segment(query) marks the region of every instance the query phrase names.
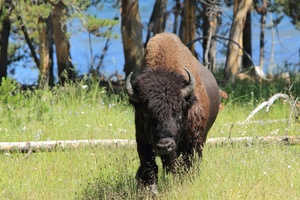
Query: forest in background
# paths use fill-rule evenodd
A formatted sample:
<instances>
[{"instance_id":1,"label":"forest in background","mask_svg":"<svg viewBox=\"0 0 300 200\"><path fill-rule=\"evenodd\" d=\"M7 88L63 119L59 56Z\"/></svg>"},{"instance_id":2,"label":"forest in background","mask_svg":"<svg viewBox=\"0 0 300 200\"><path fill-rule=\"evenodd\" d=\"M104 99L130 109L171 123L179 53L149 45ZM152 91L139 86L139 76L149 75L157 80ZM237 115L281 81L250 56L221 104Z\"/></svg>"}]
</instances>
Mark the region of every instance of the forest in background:
<instances>
[{"instance_id":1,"label":"forest in background","mask_svg":"<svg viewBox=\"0 0 300 200\"><path fill-rule=\"evenodd\" d=\"M268 70L267 76L261 72L265 62L264 47L266 41L273 40L265 37L265 29L271 29L277 32L276 26L281 23L283 17L289 17L295 29L299 29L299 17L300 4L295 0L259 0L255 1L249 0L240 0L228 1L214 0L210 1L204 0L175 0L171 1L163 0L156 0L147 27L141 24L139 9L139 1L135 0L109 1L94 0L90 1L80 1L76 0L64 1L43 0L39 1L23 1L1 0L0 19L1 23L0 30L0 52L1 56L0 63L0 78L7 77L7 71L14 73L16 67L14 63L21 60L26 64L33 60L39 71L38 87L43 88L47 86L52 86L58 83L63 85L66 81L78 78L74 64L70 55L70 44L69 40L72 33L66 27L73 20L80 22L79 31L86 32L91 36L104 38L105 44L100 55L91 56L87 76L98 80L101 79L100 69L103 65L103 60L109 47L110 39L118 36L111 30L121 21L121 35L123 44L125 63L123 68L126 75L133 71L140 70L145 46L150 37L166 30L166 20L172 18L172 32L176 33L196 57L208 68L212 71L216 70L217 51L216 42L223 43L226 56L225 67L221 70L222 80L234 82L235 78L248 79L256 81L268 80L273 78L272 69ZM260 30L260 52L259 65L254 65L252 58L251 12L258 13L261 17ZM120 12L120 21L118 16L113 19L102 19L88 13L91 7L98 8L100 13L107 5L118 8ZM275 13L272 26L266 24L266 13ZM222 29L222 20L231 21L230 29ZM224 7L232 9L232 18L223 13ZM299 72L299 63L288 63L294 69ZM199 41L202 47L202 52L196 51L195 45ZM147 29L146 41L143 41L142 29ZM54 70L53 65L57 65L57 71ZM171 10L166 6L172 4ZM228 33L229 37L223 37ZM58 76L58 82L54 78Z\"/></svg>"}]
</instances>

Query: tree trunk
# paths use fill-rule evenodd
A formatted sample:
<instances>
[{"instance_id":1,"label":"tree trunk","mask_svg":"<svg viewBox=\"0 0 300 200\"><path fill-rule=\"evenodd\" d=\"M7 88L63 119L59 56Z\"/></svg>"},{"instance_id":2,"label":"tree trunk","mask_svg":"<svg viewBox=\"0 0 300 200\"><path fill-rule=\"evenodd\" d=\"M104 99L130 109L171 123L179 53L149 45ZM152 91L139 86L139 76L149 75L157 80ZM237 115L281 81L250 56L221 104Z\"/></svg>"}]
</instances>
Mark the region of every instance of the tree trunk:
<instances>
[{"instance_id":1,"label":"tree trunk","mask_svg":"<svg viewBox=\"0 0 300 200\"><path fill-rule=\"evenodd\" d=\"M242 49L241 49L243 46L242 41L243 43L243 31L246 19L247 13L250 8L252 4L252 0L235 0L234 3L234 16L230 32L227 55L226 63L224 71L224 75L225 79L234 82L236 76L241 66L241 59L243 55Z\"/></svg>"},{"instance_id":2,"label":"tree trunk","mask_svg":"<svg viewBox=\"0 0 300 200\"><path fill-rule=\"evenodd\" d=\"M53 55L54 51L53 46L54 42L53 35L53 11L51 11L46 23L47 25L47 43L49 54L49 83L48 83L50 87L53 87L55 83L54 76L54 68Z\"/></svg>"},{"instance_id":3,"label":"tree trunk","mask_svg":"<svg viewBox=\"0 0 300 200\"><path fill-rule=\"evenodd\" d=\"M196 0L184 0L184 3L183 20L180 22L184 24L182 26L183 30L181 30L181 34L180 34L182 42L186 45L195 39L196 28L195 23L196 25L196 17L195 12L196 4ZM195 45L193 42L189 47L190 50L194 56L196 55L195 52Z\"/></svg>"},{"instance_id":4,"label":"tree trunk","mask_svg":"<svg viewBox=\"0 0 300 200\"><path fill-rule=\"evenodd\" d=\"M264 42L265 30L266 21L267 7L267 0L263 0L263 4L260 11L261 16L260 25L261 30L260 31L260 48L259 65L262 70L264 66L264 48L265 40Z\"/></svg>"},{"instance_id":5,"label":"tree trunk","mask_svg":"<svg viewBox=\"0 0 300 200\"><path fill-rule=\"evenodd\" d=\"M178 16L180 15L181 11L181 5L180 0L175 0L176 2L176 4L174 8L173 9L174 14L174 18L173 33L176 34L177 34L178 30L177 31L178 27Z\"/></svg>"},{"instance_id":6,"label":"tree trunk","mask_svg":"<svg viewBox=\"0 0 300 200\"><path fill-rule=\"evenodd\" d=\"M209 62L208 69L212 72L216 70L216 66L217 50L217 43L215 39L211 40L211 43L208 56ZM212 36L216 36L217 32L217 20L215 17L215 25L211 27Z\"/></svg>"},{"instance_id":7,"label":"tree trunk","mask_svg":"<svg viewBox=\"0 0 300 200\"><path fill-rule=\"evenodd\" d=\"M8 57L8 53L9 37L10 33L11 23L8 17L4 16L3 15L3 11L2 9L4 5L0 7L0 20L1 24L0 29L0 68L0 84L1 86L2 78L6 78L7 74Z\"/></svg>"},{"instance_id":8,"label":"tree trunk","mask_svg":"<svg viewBox=\"0 0 300 200\"><path fill-rule=\"evenodd\" d=\"M40 58L39 61L40 61L39 68L39 77L38 86L40 89L44 89L47 85L48 87L49 79L49 66L50 68L49 52L47 38L47 28L46 19L39 17L38 19L38 23L39 43L39 54Z\"/></svg>"},{"instance_id":9,"label":"tree trunk","mask_svg":"<svg viewBox=\"0 0 300 200\"><path fill-rule=\"evenodd\" d=\"M39 50L40 60L39 69L40 75L39 73L38 88L43 89L50 85L50 87L54 86L53 62L53 37L52 18L52 14L51 12L47 19L40 17L38 18L38 22L39 44Z\"/></svg>"},{"instance_id":10,"label":"tree trunk","mask_svg":"<svg viewBox=\"0 0 300 200\"><path fill-rule=\"evenodd\" d=\"M217 54L216 47L216 40L211 38L216 35L217 29L217 11L211 10L215 8L209 8L207 4L202 2L202 5L204 13L202 14L203 26L203 35L204 37L202 45L203 51L203 62L206 67L211 71L214 71L216 67L216 52ZM210 9L210 14L208 17L207 10Z\"/></svg>"},{"instance_id":11,"label":"tree trunk","mask_svg":"<svg viewBox=\"0 0 300 200\"><path fill-rule=\"evenodd\" d=\"M59 3L55 4L54 3L53 18L53 22L54 42L56 47L56 51L58 70L59 81L61 84L65 84L67 80L73 80L75 77L75 73L74 68L71 61L70 50L70 46L69 41L67 35L67 28L65 24L63 19L66 14L66 7L61 0L57 2Z\"/></svg>"},{"instance_id":12,"label":"tree trunk","mask_svg":"<svg viewBox=\"0 0 300 200\"><path fill-rule=\"evenodd\" d=\"M270 24L272 39L271 46L270 61L267 73L269 77L273 77L273 72L274 62L275 40L276 33L275 33L272 13L270 13L270 22L271 26Z\"/></svg>"},{"instance_id":13,"label":"tree trunk","mask_svg":"<svg viewBox=\"0 0 300 200\"><path fill-rule=\"evenodd\" d=\"M153 36L164 31L165 29L166 18L166 14L167 0L156 0L148 25L148 31L146 40L145 45L146 47L146 45L149 40L151 36L151 32L153 33L152 37Z\"/></svg>"},{"instance_id":14,"label":"tree trunk","mask_svg":"<svg viewBox=\"0 0 300 200\"><path fill-rule=\"evenodd\" d=\"M243 46L245 51L252 57L252 36L251 19L251 12L250 9L247 13L246 21L245 24L243 32ZM244 53L242 62L243 64L243 69L251 69L249 68L253 66L252 62L249 57L245 54Z\"/></svg>"},{"instance_id":15,"label":"tree trunk","mask_svg":"<svg viewBox=\"0 0 300 200\"><path fill-rule=\"evenodd\" d=\"M121 17L122 15L121 27L123 44L125 60L124 71L127 77L132 71L137 72L141 70L144 53L143 41L142 36L142 26L140 20L139 8L138 4L138 0L122 0L122 10Z\"/></svg>"}]
</instances>

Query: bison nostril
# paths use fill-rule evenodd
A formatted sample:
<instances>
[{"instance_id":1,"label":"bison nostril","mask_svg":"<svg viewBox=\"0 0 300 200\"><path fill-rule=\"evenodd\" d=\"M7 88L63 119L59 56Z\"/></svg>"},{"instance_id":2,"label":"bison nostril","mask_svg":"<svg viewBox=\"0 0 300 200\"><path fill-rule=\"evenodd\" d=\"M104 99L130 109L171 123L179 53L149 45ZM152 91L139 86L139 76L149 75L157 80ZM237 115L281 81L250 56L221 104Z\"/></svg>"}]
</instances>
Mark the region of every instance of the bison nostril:
<instances>
[{"instance_id":1,"label":"bison nostril","mask_svg":"<svg viewBox=\"0 0 300 200\"><path fill-rule=\"evenodd\" d=\"M160 139L156 145L158 149L165 151L172 151L173 149L174 140L172 139L167 138L165 139Z\"/></svg>"}]
</instances>

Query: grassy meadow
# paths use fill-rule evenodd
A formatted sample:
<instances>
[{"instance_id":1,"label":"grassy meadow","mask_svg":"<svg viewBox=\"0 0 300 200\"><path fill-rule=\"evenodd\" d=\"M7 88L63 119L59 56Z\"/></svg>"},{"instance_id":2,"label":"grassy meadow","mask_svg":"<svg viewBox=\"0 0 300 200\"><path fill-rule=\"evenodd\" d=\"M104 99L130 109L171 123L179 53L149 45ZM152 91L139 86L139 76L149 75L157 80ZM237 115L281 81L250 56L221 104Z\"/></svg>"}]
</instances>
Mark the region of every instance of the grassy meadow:
<instances>
[{"instance_id":1,"label":"grassy meadow","mask_svg":"<svg viewBox=\"0 0 300 200\"><path fill-rule=\"evenodd\" d=\"M135 146L103 146L99 145L74 149L59 150L55 152L40 152L34 153L27 157L23 154L4 152L0 153L0 199L130 199L144 199L151 198L145 194L137 193L137 188L134 178L139 162ZM134 127L133 110L126 102L122 96L112 95L108 97L105 91L96 85L71 84L63 88L54 88L50 91L17 91L15 86L9 82L5 82L0 88L0 142L41 141L54 140L99 139L134 139ZM186 174L178 175L167 175L163 173L160 166L159 177L159 194L155 199L269 199L300 199L300 145L289 146L279 143L255 143L246 145L240 143L215 146L207 145L204 149L204 156L202 162L196 160L192 170ZM277 100L270 108L269 113L263 109L254 116L249 123L242 123L254 109L271 95L279 91L273 91L273 85L262 91L269 95L257 96L257 90L262 90L260 86L252 85L248 91L240 88L224 88L229 92L229 98L223 102L224 106L209 134L210 138L218 137L271 136L300 136L300 123L294 117L288 122L291 112L291 106L284 100ZM298 91L294 91L293 95L299 95ZM240 96L237 91L245 93Z\"/></svg>"}]
</instances>

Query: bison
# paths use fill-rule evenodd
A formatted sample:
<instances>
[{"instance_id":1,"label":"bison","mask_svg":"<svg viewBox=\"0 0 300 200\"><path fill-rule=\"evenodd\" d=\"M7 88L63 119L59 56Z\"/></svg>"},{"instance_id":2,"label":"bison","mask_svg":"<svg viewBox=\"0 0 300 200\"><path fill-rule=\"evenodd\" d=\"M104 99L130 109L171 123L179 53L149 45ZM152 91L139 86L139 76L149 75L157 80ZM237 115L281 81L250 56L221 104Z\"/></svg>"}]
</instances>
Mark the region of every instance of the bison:
<instances>
[{"instance_id":1,"label":"bison","mask_svg":"<svg viewBox=\"0 0 300 200\"><path fill-rule=\"evenodd\" d=\"M160 156L162 161L163 167L167 172L172 172L176 171L178 165L188 169L191 165L191 158L193 158L195 151L202 158L202 150L207 137L208 132L215 120L219 109L220 99L218 86L214 77L209 70L204 67L192 54L176 35L171 33L162 33L154 36L147 44L145 54L142 71L133 75L130 73L126 79L126 90L135 111L135 122L137 149L140 161L140 165L136 175L139 185L146 186L151 189L154 193L157 191L156 186L158 179L158 167L155 161L155 156Z\"/></svg>"}]
</instances>

